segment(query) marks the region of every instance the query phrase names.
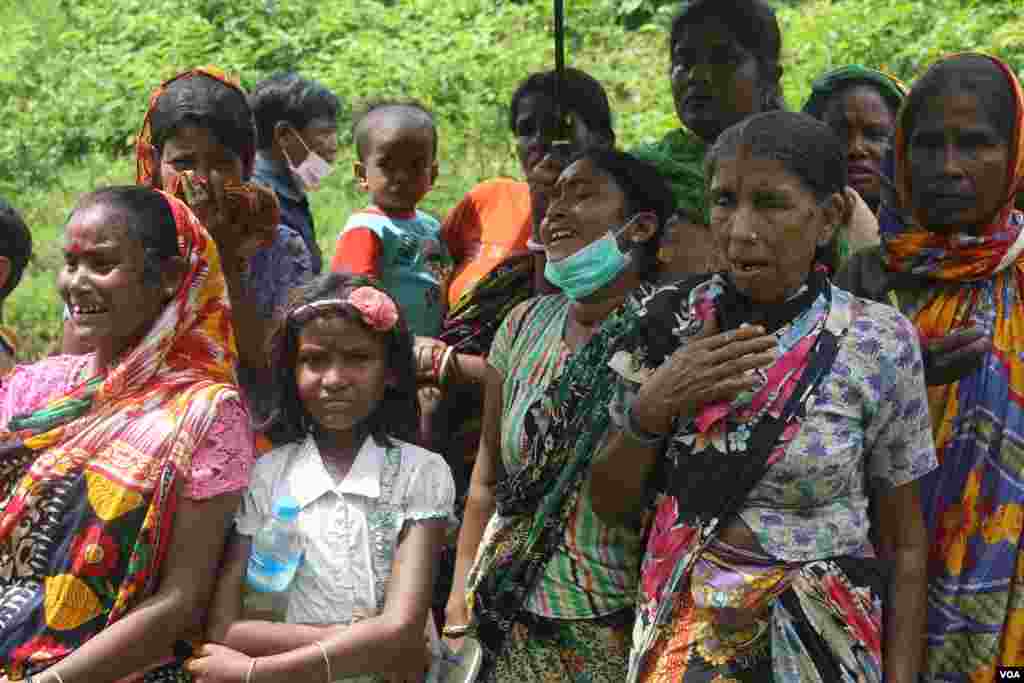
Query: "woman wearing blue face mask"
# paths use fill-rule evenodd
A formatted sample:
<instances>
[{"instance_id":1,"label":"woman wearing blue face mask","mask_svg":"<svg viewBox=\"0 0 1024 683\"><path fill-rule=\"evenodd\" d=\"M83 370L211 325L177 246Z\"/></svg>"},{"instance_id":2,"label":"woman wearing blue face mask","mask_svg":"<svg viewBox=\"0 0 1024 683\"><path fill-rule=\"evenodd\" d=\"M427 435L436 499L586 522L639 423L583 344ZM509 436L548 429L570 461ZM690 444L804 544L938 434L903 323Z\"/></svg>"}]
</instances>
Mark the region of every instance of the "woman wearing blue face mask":
<instances>
[{"instance_id":1,"label":"woman wearing blue face mask","mask_svg":"<svg viewBox=\"0 0 1024 683\"><path fill-rule=\"evenodd\" d=\"M479 639L486 654L483 681L574 680L584 670L593 682L624 680L640 549L640 524L613 527L603 524L592 511L586 484L591 460L608 435L610 388L594 382L608 364L622 318L646 295L656 274L656 244L673 207L671 189L652 166L618 151L594 150L580 156L559 177L539 236L547 253L546 275L563 293L530 299L512 310L497 333L489 355L482 439L474 469L459 542L454 586L446 632L453 636L468 633ZM465 604L465 612L459 624L453 618L451 605Z\"/></svg>"}]
</instances>

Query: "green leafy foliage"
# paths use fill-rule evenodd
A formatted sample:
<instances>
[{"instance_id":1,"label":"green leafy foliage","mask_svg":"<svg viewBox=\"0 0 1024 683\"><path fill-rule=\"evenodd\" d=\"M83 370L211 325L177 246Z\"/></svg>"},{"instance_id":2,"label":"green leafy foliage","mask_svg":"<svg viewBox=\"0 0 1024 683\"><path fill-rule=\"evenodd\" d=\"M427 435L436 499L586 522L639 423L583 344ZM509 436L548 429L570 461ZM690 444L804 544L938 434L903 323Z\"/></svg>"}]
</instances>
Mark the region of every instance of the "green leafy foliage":
<instances>
[{"instance_id":1,"label":"green leafy foliage","mask_svg":"<svg viewBox=\"0 0 1024 683\"><path fill-rule=\"evenodd\" d=\"M507 122L508 100L518 80L553 63L551 0L366 0L359 2L285 0L0 0L0 21L7 28L0 55L0 192L23 211L34 233L36 255L23 282L6 306L7 323L18 330L29 357L48 351L59 332L60 308L52 283L60 262L59 231L77 195L100 184L132 182L131 144L155 84L184 68L209 62L240 74L246 86L276 71L292 68L325 83L349 103L342 129L359 101L383 96L419 98L434 110L441 130L441 177L423 208L442 215L480 178L518 174ZM1006 58L1019 70L1024 68L1024 0L776 0L786 45L784 85L791 106L800 106L814 77L827 68L853 62L885 67L908 82L943 52L982 48ZM566 0L569 62L590 72L604 84L612 101L618 136L623 148L654 140L677 125L667 83L666 25L680 0ZM327 254L346 216L365 201L351 182L351 151L339 159L338 170L312 199L320 239Z\"/></svg>"}]
</instances>

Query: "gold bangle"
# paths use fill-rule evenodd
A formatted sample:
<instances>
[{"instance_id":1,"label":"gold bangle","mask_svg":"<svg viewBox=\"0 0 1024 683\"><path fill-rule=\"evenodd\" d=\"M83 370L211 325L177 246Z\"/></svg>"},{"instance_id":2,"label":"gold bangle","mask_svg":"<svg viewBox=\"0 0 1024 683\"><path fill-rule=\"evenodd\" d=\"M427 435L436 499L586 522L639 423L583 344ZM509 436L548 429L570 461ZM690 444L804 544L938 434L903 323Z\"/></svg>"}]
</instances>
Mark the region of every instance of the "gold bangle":
<instances>
[{"instance_id":1,"label":"gold bangle","mask_svg":"<svg viewBox=\"0 0 1024 683\"><path fill-rule=\"evenodd\" d=\"M314 641L314 643L319 649L323 657L325 663L326 675L326 679L327 683L332 683L331 667L329 658L325 648L321 641Z\"/></svg>"},{"instance_id":2,"label":"gold bangle","mask_svg":"<svg viewBox=\"0 0 1024 683\"><path fill-rule=\"evenodd\" d=\"M446 625L442 631L442 635L451 638L460 638L466 636L470 629L470 624L463 624L461 625Z\"/></svg>"}]
</instances>

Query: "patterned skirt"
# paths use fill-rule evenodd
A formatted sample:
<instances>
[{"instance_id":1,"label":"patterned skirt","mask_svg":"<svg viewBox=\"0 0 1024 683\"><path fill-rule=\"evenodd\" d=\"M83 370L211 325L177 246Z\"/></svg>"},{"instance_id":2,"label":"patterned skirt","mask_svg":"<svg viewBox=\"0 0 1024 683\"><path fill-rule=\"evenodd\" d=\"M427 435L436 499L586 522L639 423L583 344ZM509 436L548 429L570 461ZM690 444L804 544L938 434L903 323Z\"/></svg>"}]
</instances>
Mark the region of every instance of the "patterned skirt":
<instances>
[{"instance_id":1,"label":"patterned skirt","mask_svg":"<svg viewBox=\"0 0 1024 683\"><path fill-rule=\"evenodd\" d=\"M623 683L627 673L629 644L633 621L633 610L627 610L593 620L564 620L544 618L524 613L523 617L514 623L494 664L480 680L490 683Z\"/></svg>"},{"instance_id":2,"label":"patterned skirt","mask_svg":"<svg viewBox=\"0 0 1024 683\"><path fill-rule=\"evenodd\" d=\"M772 558L742 550L719 541L712 543L695 563L689 578L689 590L683 590L674 608L673 618L648 656L641 680L645 683L740 683L770 681L793 683L882 683L882 599L886 584L875 559L839 558L800 564L783 564Z\"/></svg>"}]
</instances>

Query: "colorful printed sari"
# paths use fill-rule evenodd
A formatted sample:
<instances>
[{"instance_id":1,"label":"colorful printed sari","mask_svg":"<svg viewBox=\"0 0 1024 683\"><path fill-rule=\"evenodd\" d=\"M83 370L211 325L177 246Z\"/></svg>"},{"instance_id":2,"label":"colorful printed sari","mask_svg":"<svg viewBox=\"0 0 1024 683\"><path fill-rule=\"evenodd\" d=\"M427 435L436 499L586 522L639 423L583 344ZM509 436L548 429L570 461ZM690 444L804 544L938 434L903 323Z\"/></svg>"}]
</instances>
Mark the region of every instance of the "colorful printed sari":
<instances>
[{"instance_id":1,"label":"colorful printed sari","mask_svg":"<svg viewBox=\"0 0 1024 683\"><path fill-rule=\"evenodd\" d=\"M463 353L485 356L488 352L497 329L510 311L517 305L532 295L533 260L532 253L508 258L473 285L472 289L464 293L449 311L444 321L440 339Z\"/></svg>"},{"instance_id":2,"label":"colorful printed sari","mask_svg":"<svg viewBox=\"0 0 1024 683\"><path fill-rule=\"evenodd\" d=\"M563 371L533 405L552 405L550 409L528 412L526 430L533 435L523 467L500 480L497 491L497 514L501 524L491 525L467 580L467 595L475 633L483 647L488 670L499 656L509 658L503 649L513 627L531 624L538 631L558 620L539 620L526 612L524 605L537 586L546 566L565 537L567 525L576 510L585 476L607 433L610 421L607 407L614 387L613 372L608 365L618 340L638 324L642 294L633 295L605 320L599 331L567 361ZM591 643L586 649L609 658L612 654L605 646L596 646L595 630L568 632L563 628L562 635L575 642L583 638ZM624 658L620 655L615 676L593 680L621 680ZM622 623L608 626L610 631L624 631ZM537 418L546 420L543 426L535 424ZM595 626L596 620L578 620Z\"/></svg>"},{"instance_id":3,"label":"colorful printed sari","mask_svg":"<svg viewBox=\"0 0 1024 683\"><path fill-rule=\"evenodd\" d=\"M155 592L171 538L176 506L176 489L188 473L193 452L203 440L223 400L237 400L233 367L236 355L225 285L218 254L209 235L184 203L166 195L177 225L179 248L188 269L180 287L141 342L105 374L85 379L66 395L28 415L15 416L0 437L0 664L11 681L45 669L121 618Z\"/></svg>"},{"instance_id":4,"label":"colorful printed sari","mask_svg":"<svg viewBox=\"0 0 1024 683\"><path fill-rule=\"evenodd\" d=\"M1017 100L1005 206L979 235L941 234L928 231L920 211L915 211L911 222L888 221L883 230L884 255L889 272L927 277L931 286L894 293L902 311L913 320L923 337L941 337L963 327L976 325L988 330L993 348L980 369L956 383L928 388L939 469L922 480L922 500L931 538L928 628L928 671L940 681L994 681L996 665L1024 665L1024 416L1024 216L1012 206L1024 172L1024 96L1012 70L995 58ZM896 185L902 206L911 206L911 180L906 157L907 120L900 118L896 140Z\"/></svg>"},{"instance_id":5,"label":"colorful printed sari","mask_svg":"<svg viewBox=\"0 0 1024 683\"><path fill-rule=\"evenodd\" d=\"M819 683L881 681L881 597L886 585L873 560L853 558L784 563L763 553L735 548L718 539L719 530L732 521L755 485L785 452L799 430L821 379L830 372L840 341L851 325L850 307L837 304L831 284L821 273L813 273L805 290L781 306L766 323L779 339L776 362L764 371L759 387L729 402L706 405L694 419L679 425L668 447L661 476L664 488L655 499L655 514L644 559L628 681L695 683L754 681L813 681ZM643 330L620 350L613 363L624 379L640 384L663 360L715 319L718 329L732 329L745 319L748 303L718 274L697 284L663 289L647 303Z\"/></svg>"}]
</instances>

